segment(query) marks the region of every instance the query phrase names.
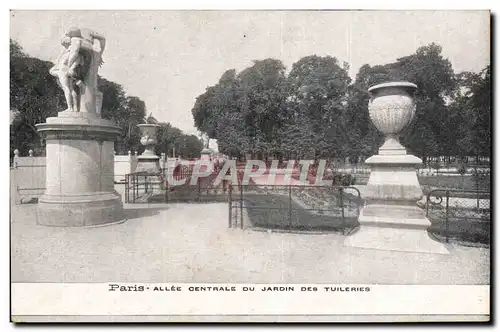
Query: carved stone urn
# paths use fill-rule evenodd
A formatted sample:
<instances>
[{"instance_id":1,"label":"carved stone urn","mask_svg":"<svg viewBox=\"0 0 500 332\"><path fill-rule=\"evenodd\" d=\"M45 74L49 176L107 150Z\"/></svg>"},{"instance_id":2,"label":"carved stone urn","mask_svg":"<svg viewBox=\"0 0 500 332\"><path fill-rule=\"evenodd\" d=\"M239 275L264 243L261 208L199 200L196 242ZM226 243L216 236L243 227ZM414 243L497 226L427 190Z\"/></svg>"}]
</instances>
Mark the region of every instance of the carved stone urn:
<instances>
[{"instance_id":1,"label":"carved stone urn","mask_svg":"<svg viewBox=\"0 0 500 332\"><path fill-rule=\"evenodd\" d=\"M364 162L371 167L370 175L367 185L361 189L363 198L366 203L361 211L358 219L360 226L359 231L346 239L346 245L356 247L384 250L436 253L444 254L449 253L443 245L431 239L427 233L427 229L431 224L424 212L417 204L423 195L416 172L417 166L422 163L421 159L415 156L407 154L406 149L399 142L398 135L404 128L410 124L415 115L416 109L414 94L417 88L415 84L407 82L392 82L375 85L368 90L371 96L368 107L369 115L376 128L385 135L385 141L379 149L378 154L369 158Z\"/></svg>"},{"instance_id":2,"label":"carved stone urn","mask_svg":"<svg viewBox=\"0 0 500 332\"><path fill-rule=\"evenodd\" d=\"M376 128L386 136L385 142L379 150L379 155L397 155L406 154L405 148L399 143L398 134L411 123L416 111L416 105L414 99L414 94L417 88L415 84L407 82L394 82L390 83L379 84L371 87L368 91L371 95L368 107L369 111L369 115Z\"/></svg>"},{"instance_id":3,"label":"carved stone urn","mask_svg":"<svg viewBox=\"0 0 500 332\"><path fill-rule=\"evenodd\" d=\"M155 156L154 148L157 142L157 130L160 126L156 124L139 124L138 126L141 132L141 137L140 141L143 146L145 146L145 151L140 156Z\"/></svg>"}]
</instances>

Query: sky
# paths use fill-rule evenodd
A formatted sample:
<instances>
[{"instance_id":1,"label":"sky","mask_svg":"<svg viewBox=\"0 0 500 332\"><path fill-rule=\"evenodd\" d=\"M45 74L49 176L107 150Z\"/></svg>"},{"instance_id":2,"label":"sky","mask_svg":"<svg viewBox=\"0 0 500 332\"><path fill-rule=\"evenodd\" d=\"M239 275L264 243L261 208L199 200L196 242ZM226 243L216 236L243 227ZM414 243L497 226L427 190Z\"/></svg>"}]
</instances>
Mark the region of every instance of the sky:
<instances>
[{"instance_id":1,"label":"sky","mask_svg":"<svg viewBox=\"0 0 500 332\"><path fill-rule=\"evenodd\" d=\"M273 58L281 59L288 70L301 58L308 55L333 56L350 64L350 74L353 79L362 64L385 64L415 52L417 48L435 42L443 47L443 55L450 60L456 73L463 71L481 71L490 61L490 16L488 11L238 11L96 11L57 11L39 10L35 11L11 11L10 37L18 41L29 55L55 62L60 51L60 39L66 29L73 26L91 28L106 36L105 64L100 69L100 75L123 86L128 96L137 96L145 101L148 112L161 121L167 121L189 134L197 134L191 113L196 97L204 92L207 87L216 84L223 72L229 69L240 71L252 65L252 61Z\"/></svg>"}]
</instances>

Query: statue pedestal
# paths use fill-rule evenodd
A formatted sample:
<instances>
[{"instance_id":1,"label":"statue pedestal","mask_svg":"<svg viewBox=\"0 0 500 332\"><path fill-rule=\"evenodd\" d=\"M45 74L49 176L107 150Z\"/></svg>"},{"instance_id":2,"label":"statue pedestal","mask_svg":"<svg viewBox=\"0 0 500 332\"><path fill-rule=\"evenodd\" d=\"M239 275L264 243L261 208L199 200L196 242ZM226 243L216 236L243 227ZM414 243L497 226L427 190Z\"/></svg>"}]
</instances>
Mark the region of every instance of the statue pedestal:
<instances>
[{"instance_id":1,"label":"statue pedestal","mask_svg":"<svg viewBox=\"0 0 500 332\"><path fill-rule=\"evenodd\" d=\"M450 254L443 244L431 239L426 230L431 224L425 215L425 211L418 207L416 203L423 195L416 172L416 166L422 162L416 156L406 155L376 155L366 160L366 164L371 166L371 172L364 196L366 203L359 216L360 230L347 238L344 244L348 246L374 249L443 254Z\"/></svg>"},{"instance_id":2,"label":"statue pedestal","mask_svg":"<svg viewBox=\"0 0 500 332\"><path fill-rule=\"evenodd\" d=\"M213 152L212 150L208 148L204 148L201 152L200 161L202 162L202 166L200 166L200 171L205 172L213 172L214 170L213 163L211 163L211 157Z\"/></svg>"},{"instance_id":3,"label":"statue pedestal","mask_svg":"<svg viewBox=\"0 0 500 332\"><path fill-rule=\"evenodd\" d=\"M96 113L76 112L60 112L58 117L51 117L43 124L37 124L38 131L46 137L46 189L44 195L39 198L37 221L40 225L54 226L67 226L74 227L103 225L124 221L123 205L120 195L114 190L114 142L120 134L120 129L107 120L102 119Z\"/></svg>"}]
</instances>

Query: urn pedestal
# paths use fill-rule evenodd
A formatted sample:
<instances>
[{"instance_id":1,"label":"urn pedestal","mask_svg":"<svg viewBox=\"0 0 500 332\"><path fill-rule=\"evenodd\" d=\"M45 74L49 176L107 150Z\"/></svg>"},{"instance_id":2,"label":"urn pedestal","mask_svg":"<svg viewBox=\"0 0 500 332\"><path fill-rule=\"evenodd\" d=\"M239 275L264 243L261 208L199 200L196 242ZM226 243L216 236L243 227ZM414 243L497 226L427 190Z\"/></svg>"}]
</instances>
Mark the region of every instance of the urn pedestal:
<instances>
[{"instance_id":1,"label":"urn pedestal","mask_svg":"<svg viewBox=\"0 0 500 332\"><path fill-rule=\"evenodd\" d=\"M377 154L367 159L365 163L370 166L371 171L368 183L363 193L366 203L360 213L359 219L360 227L359 231L346 239L345 245L356 247L386 250L448 254L445 246L429 237L427 229L431 224L425 215L425 211L417 206L417 202L421 199L423 195L416 172L417 168L422 162L420 158L407 154L406 150L399 142L397 134L409 124L415 115L416 107L413 96L417 86L407 82L393 82L374 86L369 89L371 96L369 107L370 118L379 131L386 135L385 141Z\"/></svg>"},{"instance_id":2,"label":"urn pedestal","mask_svg":"<svg viewBox=\"0 0 500 332\"><path fill-rule=\"evenodd\" d=\"M37 129L46 138L46 190L38 200L37 222L42 225L75 227L104 225L124 221L123 205L120 195L114 190L114 141L120 136L120 129L94 112L72 112L67 111L59 113L58 117L51 117L43 124L37 124Z\"/></svg>"},{"instance_id":3,"label":"urn pedestal","mask_svg":"<svg viewBox=\"0 0 500 332\"><path fill-rule=\"evenodd\" d=\"M139 199L135 201L148 202L151 196L161 194L163 189L164 181L161 174L162 172L160 164L160 157L155 154L154 148L157 142L157 131L160 126L156 124L139 124L138 126L141 132L141 144L145 147L145 151L137 157L137 165L134 173L142 173L146 175L146 177L138 176L137 180Z\"/></svg>"}]
</instances>

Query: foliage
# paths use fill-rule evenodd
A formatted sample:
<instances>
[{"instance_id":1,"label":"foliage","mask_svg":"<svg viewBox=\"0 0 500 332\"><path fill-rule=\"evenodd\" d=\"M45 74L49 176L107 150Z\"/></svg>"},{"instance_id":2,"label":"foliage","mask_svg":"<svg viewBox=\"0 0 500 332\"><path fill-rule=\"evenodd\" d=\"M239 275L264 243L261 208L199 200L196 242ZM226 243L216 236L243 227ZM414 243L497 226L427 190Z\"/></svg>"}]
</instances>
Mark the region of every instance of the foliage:
<instances>
[{"instance_id":1,"label":"foliage","mask_svg":"<svg viewBox=\"0 0 500 332\"><path fill-rule=\"evenodd\" d=\"M196 127L218 141L220 151L235 157L249 153L255 156L272 154L279 157L304 158L366 157L375 153L381 145L383 138L371 122L367 109L369 98L368 88L373 85L389 81L410 81L419 86L415 96L417 111L413 123L401 133L401 140L410 152L422 157L442 155L463 155L472 154L489 156L491 147L491 87L489 66L480 73L463 73L456 75L449 60L443 56L441 46L433 43L417 49L415 53L388 64L371 66L366 64L360 68L353 83L349 78L347 63L340 64L334 57L306 56L295 63L287 77L280 61L273 59L257 61L250 67L237 74L234 69L226 71L216 85L209 87L197 99L192 111Z\"/></svg>"},{"instance_id":2,"label":"foliage","mask_svg":"<svg viewBox=\"0 0 500 332\"><path fill-rule=\"evenodd\" d=\"M49 74L49 70L53 65L52 63L28 56L22 50L21 46L16 42L10 39L10 107L11 113L14 117L10 127L10 136L11 154L14 149L19 149L21 154L27 154L28 150L31 149L38 151L43 148L43 143L36 130L35 124L45 122L46 118L57 114L57 110L64 105L64 96L55 79Z\"/></svg>"}]
</instances>

